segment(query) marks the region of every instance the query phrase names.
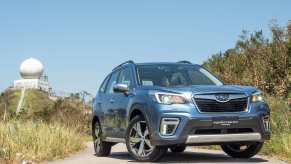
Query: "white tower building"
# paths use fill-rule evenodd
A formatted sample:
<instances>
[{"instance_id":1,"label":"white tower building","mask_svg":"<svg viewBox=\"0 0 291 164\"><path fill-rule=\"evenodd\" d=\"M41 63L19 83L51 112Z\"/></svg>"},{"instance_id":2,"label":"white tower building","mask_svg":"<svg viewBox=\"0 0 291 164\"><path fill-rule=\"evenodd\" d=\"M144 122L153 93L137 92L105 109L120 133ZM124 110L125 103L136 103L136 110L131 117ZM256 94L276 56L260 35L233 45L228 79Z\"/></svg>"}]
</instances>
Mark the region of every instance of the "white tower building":
<instances>
[{"instance_id":1,"label":"white tower building","mask_svg":"<svg viewBox=\"0 0 291 164\"><path fill-rule=\"evenodd\" d=\"M44 91L49 92L49 84L47 78L43 77L44 67L42 63L38 60L33 58L29 58L22 62L20 68L20 74L22 78L22 79L14 81L14 88L18 88L33 89L39 89Z\"/></svg>"}]
</instances>

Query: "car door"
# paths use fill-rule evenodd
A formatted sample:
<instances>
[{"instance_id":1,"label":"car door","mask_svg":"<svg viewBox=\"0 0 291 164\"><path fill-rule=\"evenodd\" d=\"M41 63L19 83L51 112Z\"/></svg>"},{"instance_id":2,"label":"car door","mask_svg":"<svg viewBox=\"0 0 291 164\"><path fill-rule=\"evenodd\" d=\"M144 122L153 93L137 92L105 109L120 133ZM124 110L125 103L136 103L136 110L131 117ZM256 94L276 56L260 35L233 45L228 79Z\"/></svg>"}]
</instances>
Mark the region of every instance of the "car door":
<instances>
[{"instance_id":1,"label":"car door","mask_svg":"<svg viewBox=\"0 0 291 164\"><path fill-rule=\"evenodd\" d=\"M110 78L110 75L108 75L105 79L101 85L99 89L96 97L94 101L94 114L96 114L99 118L99 120L103 128L104 121L104 112L106 108L105 109L106 105L105 107L106 95L105 90ZM103 129L101 130L104 131Z\"/></svg>"},{"instance_id":2,"label":"car door","mask_svg":"<svg viewBox=\"0 0 291 164\"><path fill-rule=\"evenodd\" d=\"M114 132L117 138L124 138L126 132L127 124L126 125L127 117L127 108L129 108L129 102L132 96L133 96L132 91L133 85L133 81L131 67L127 66L120 71L120 73L117 84L126 84L129 88L129 92L125 94L126 93L117 93L113 95L114 104L114 108L113 109L115 114L114 127Z\"/></svg>"},{"instance_id":3,"label":"car door","mask_svg":"<svg viewBox=\"0 0 291 164\"><path fill-rule=\"evenodd\" d=\"M113 88L114 86L117 82L119 74L119 72L118 70L112 73L109 81L105 91L105 95L103 100L104 118L104 126L103 124L104 132L106 137L115 137L115 131L117 130L114 130L115 119L115 115L116 115L114 110L115 104L116 106L114 96L117 93L114 93Z\"/></svg>"}]
</instances>

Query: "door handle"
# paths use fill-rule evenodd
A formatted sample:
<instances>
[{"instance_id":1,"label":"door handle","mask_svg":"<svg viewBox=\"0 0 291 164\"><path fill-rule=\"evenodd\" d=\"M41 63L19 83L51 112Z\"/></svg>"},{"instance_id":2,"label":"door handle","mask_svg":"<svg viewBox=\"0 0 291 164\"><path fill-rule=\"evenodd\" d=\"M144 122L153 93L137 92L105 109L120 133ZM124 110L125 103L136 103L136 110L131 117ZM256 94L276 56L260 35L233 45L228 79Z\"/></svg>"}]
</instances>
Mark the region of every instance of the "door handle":
<instances>
[{"instance_id":1,"label":"door handle","mask_svg":"<svg viewBox=\"0 0 291 164\"><path fill-rule=\"evenodd\" d=\"M111 100L108 102L113 103L116 101L114 99L109 99Z\"/></svg>"}]
</instances>

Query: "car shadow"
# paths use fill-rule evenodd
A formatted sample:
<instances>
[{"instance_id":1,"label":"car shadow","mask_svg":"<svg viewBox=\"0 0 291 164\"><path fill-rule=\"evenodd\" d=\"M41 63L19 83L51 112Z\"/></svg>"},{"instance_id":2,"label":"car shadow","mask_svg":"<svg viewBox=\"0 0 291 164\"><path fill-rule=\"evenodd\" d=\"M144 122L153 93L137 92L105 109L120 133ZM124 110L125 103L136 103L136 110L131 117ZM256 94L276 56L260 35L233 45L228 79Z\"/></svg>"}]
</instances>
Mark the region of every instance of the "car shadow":
<instances>
[{"instance_id":1,"label":"car shadow","mask_svg":"<svg viewBox=\"0 0 291 164\"><path fill-rule=\"evenodd\" d=\"M220 154L205 153L197 152L185 152L183 153L168 153L157 163L247 163L245 162L252 163L267 162L267 160L258 157L254 157L249 159L246 159L232 158L226 155ZM113 152L109 158L113 158L129 162L138 162L132 158L127 152Z\"/></svg>"}]
</instances>

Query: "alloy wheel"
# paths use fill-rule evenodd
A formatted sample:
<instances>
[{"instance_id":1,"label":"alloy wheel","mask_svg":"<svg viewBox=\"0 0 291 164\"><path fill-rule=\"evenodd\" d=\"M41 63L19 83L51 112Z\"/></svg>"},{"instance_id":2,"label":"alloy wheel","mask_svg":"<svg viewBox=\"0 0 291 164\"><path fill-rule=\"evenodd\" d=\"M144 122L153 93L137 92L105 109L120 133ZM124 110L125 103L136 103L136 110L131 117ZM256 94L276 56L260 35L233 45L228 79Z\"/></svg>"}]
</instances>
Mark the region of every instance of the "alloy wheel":
<instances>
[{"instance_id":1,"label":"alloy wheel","mask_svg":"<svg viewBox=\"0 0 291 164\"><path fill-rule=\"evenodd\" d=\"M139 121L134 124L134 125L130 130L129 137L130 147L135 155L140 157L144 157L149 156L152 152L154 148L151 144L150 141L150 136L148 127L145 121Z\"/></svg>"}]
</instances>

